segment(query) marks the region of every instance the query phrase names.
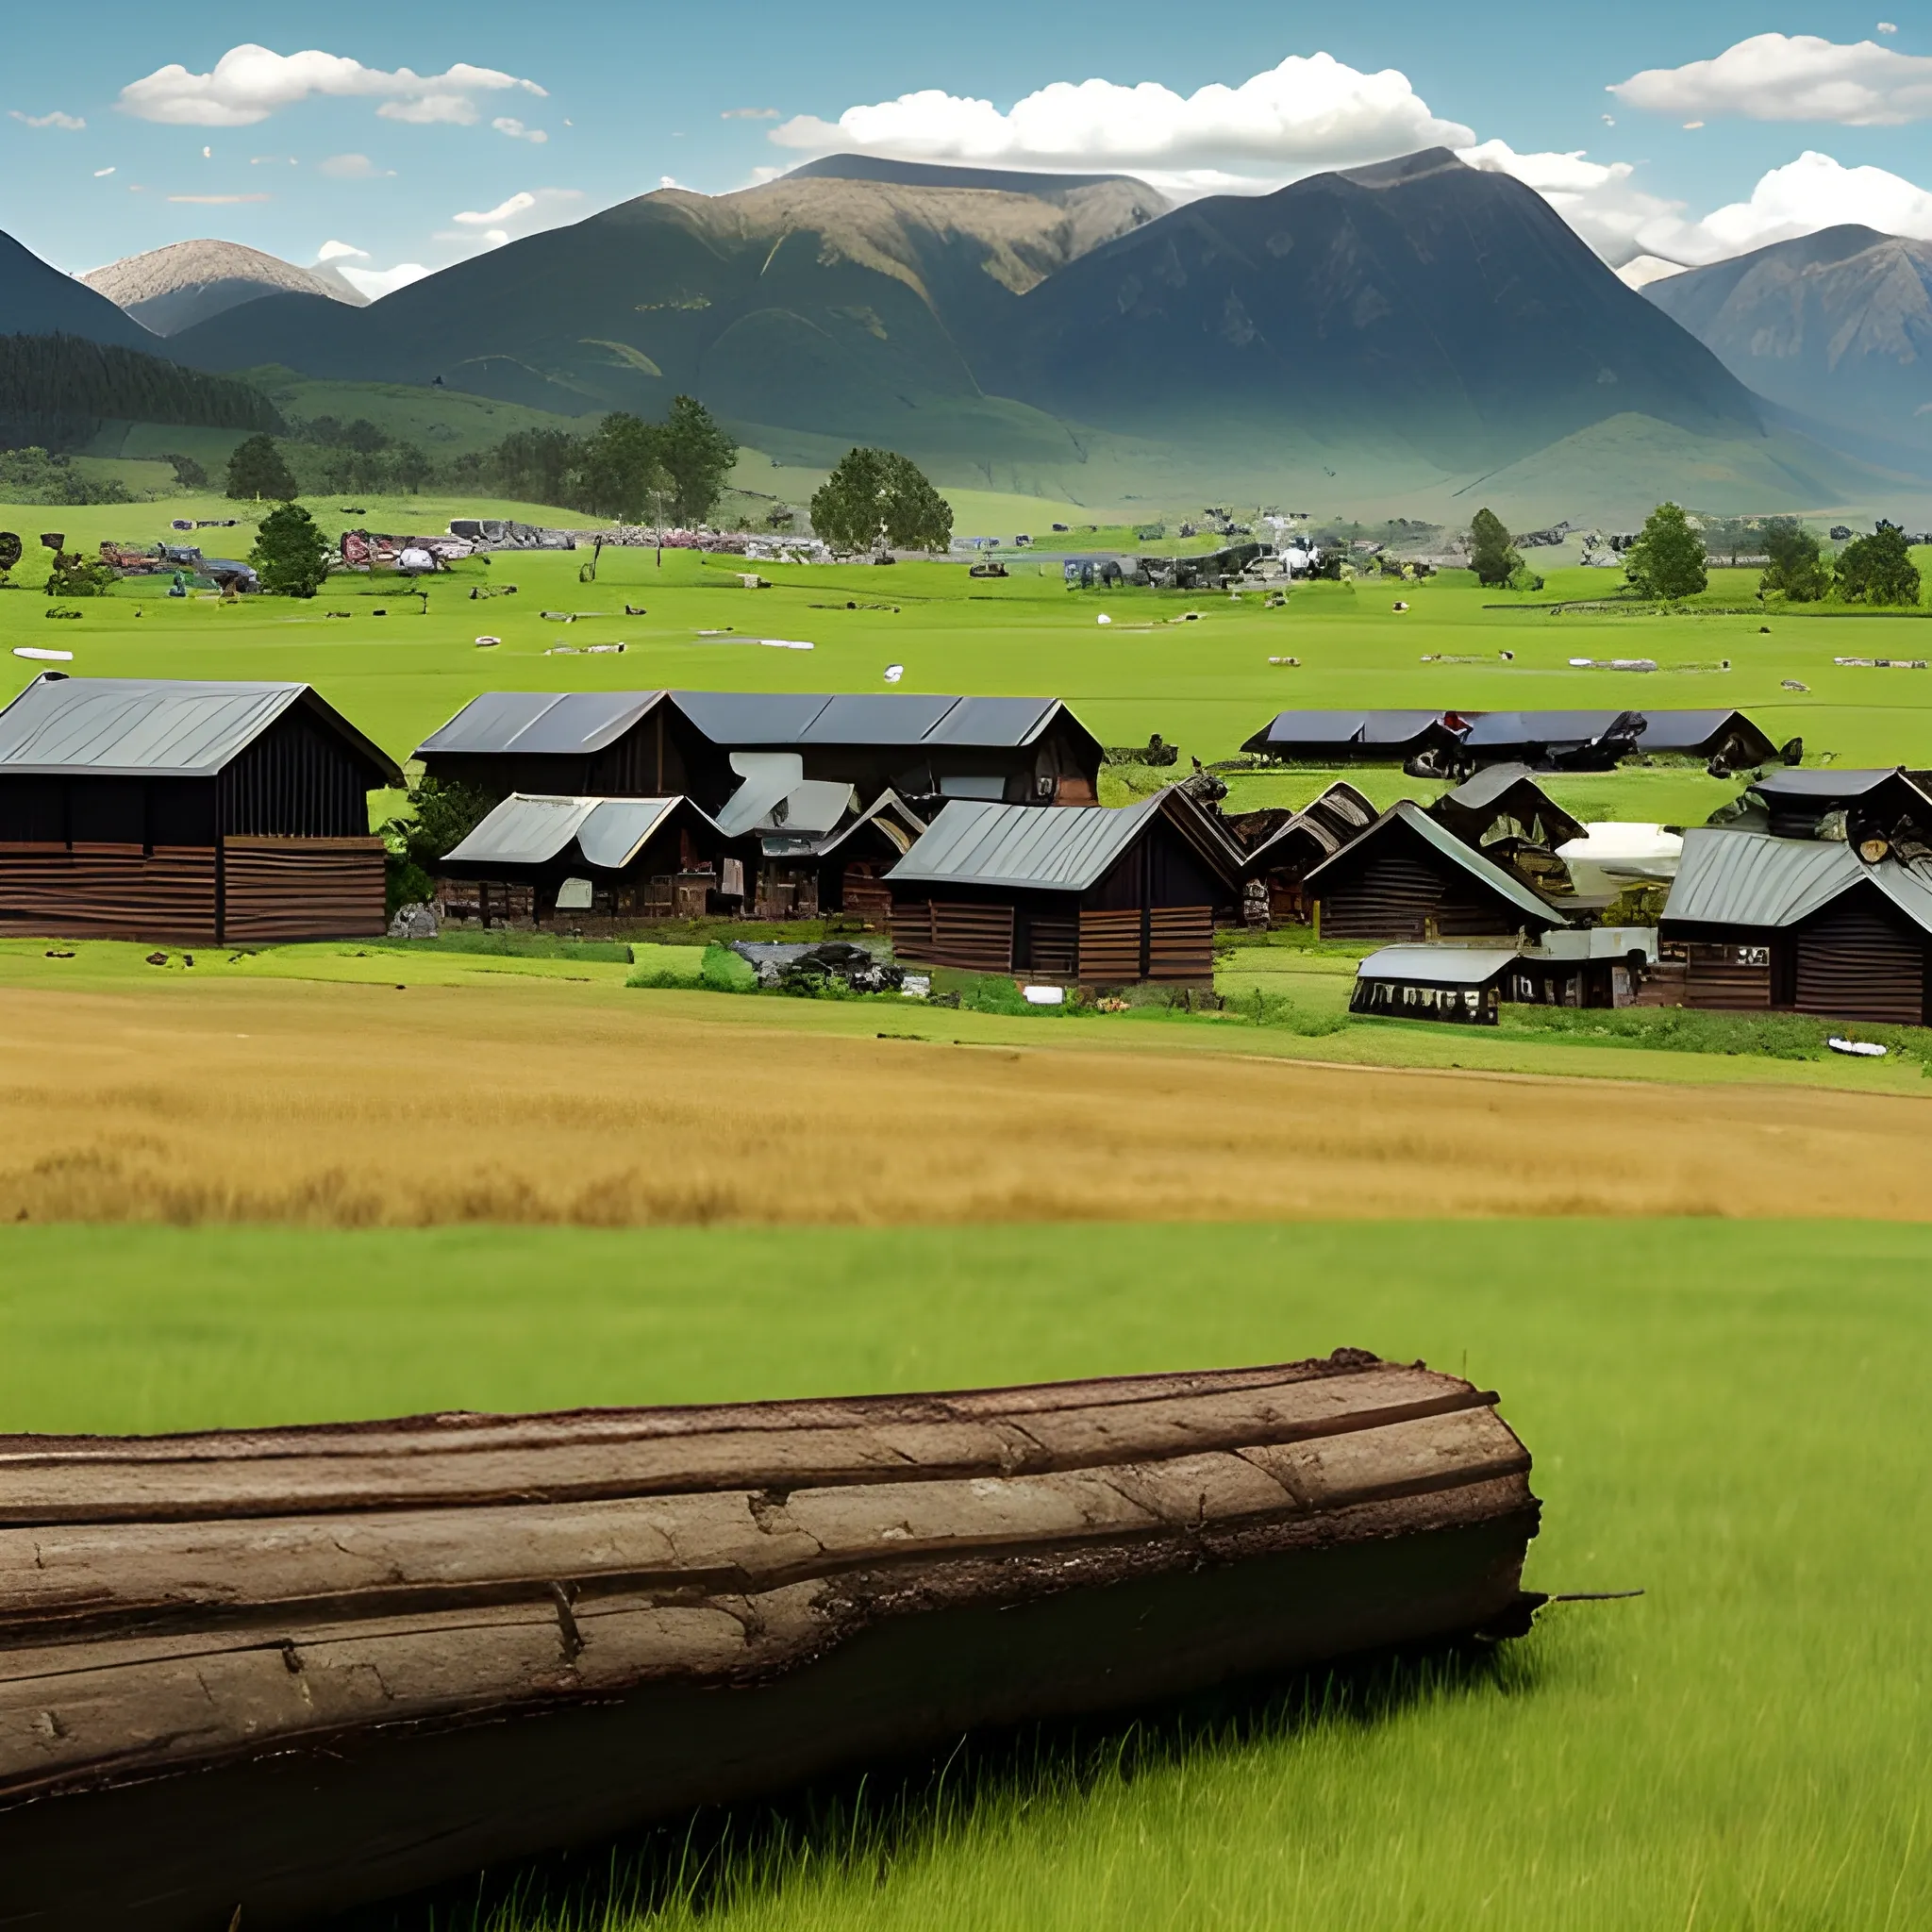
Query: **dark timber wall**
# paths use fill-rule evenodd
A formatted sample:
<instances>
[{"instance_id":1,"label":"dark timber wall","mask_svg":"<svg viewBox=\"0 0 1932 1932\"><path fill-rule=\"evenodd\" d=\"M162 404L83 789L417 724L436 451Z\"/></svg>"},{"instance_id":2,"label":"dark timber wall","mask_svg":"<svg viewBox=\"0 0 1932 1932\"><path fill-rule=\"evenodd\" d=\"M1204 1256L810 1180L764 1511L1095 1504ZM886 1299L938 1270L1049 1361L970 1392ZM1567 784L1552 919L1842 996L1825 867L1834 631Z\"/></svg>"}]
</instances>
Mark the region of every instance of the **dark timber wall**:
<instances>
[{"instance_id":1,"label":"dark timber wall","mask_svg":"<svg viewBox=\"0 0 1932 1932\"><path fill-rule=\"evenodd\" d=\"M1431 937L1455 938L1512 935L1530 921L1523 911L1403 828L1381 836L1350 865L1322 878L1316 889L1324 939L1422 942Z\"/></svg>"}]
</instances>

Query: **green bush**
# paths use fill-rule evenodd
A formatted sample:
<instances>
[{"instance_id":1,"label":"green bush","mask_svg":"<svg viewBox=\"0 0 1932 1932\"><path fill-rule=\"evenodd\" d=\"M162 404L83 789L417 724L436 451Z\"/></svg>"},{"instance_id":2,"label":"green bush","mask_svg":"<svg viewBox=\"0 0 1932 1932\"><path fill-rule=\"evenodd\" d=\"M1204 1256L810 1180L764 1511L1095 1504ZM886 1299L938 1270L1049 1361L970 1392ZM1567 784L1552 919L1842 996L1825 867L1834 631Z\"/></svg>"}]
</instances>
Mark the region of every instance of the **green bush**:
<instances>
[{"instance_id":1,"label":"green bush","mask_svg":"<svg viewBox=\"0 0 1932 1932\"><path fill-rule=\"evenodd\" d=\"M713 942L707 945L700 962L698 979L703 986L712 991L734 993L756 992L758 985L758 973L751 963L724 944Z\"/></svg>"}]
</instances>

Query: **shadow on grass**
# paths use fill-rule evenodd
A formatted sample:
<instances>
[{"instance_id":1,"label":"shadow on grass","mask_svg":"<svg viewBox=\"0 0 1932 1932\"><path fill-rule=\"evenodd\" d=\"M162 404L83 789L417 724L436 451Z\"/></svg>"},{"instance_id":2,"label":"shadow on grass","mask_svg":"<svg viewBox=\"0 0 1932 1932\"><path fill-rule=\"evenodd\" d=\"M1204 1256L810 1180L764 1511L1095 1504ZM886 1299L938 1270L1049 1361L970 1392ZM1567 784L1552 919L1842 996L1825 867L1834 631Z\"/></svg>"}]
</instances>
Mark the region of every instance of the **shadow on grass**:
<instances>
[{"instance_id":1,"label":"shadow on grass","mask_svg":"<svg viewBox=\"0 0 1932 1932\"><path fill-rule=\"evenodd\" d=\"M597 1845L480 1873L446 1887L317 1923L314 1932L615 1932L633 1925L692 1924L794 1882L887 1881L894 1866L921 1856L982 1815L1080 1799L1195 1760L1326 1728L1369 1728L1426 1703L1487 1693L1516 1697L1538 1689L1537 1646L1470 1640L1379 1653L1316 1671L1256 1680L1129 1712L972 1734L939 1751L886 1761L759 1801L700 1809Z\"/></svg>"}]
</instances>

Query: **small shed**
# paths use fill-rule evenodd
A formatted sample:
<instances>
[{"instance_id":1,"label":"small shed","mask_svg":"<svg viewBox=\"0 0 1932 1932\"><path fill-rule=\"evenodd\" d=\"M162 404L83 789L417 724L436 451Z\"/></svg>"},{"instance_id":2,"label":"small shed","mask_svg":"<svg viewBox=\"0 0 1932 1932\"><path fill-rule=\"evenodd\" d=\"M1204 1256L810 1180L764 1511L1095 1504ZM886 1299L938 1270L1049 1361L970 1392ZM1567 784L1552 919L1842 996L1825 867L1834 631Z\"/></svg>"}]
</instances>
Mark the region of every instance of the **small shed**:
<instances>
[{"instance_id":1,"label":"small shed","mask_svg":"<svg viewBox=\"0 0 1932 1932\"><path fill-rule=\"evenodd\" d=\"M1924 1025L1932 994L1932 860L1887 856L1868 861L1852 845L1836 841L1779 838L1759 832L1707 827L1686 832L1682 860L1658 928L1667 957L1682 961L1686 1006L1730 1010L1783 1009L1850 1021Z\"/></svg>"},{"instance_id":2,"label":"small shed","mask_svg":"<svg viewBox=\"0 0 1932 1932\"><path fill-rule=\"evenodd\" d=\"M1498 711L1473 715L1461 744L1474 764L1525 763L1542 769L1607 770L1624 758L1639 755L1699 758L1735 770L1762 763L1779 756L1777 747L1761 728L1736 709L1659 709L1635 710Z\"/></svg>"},{"instance_id":3,"label":"small shed","mask_svg":"<svg viewBox=\"0 0 1932 1932\"><path fill-rule=\"evenodd\" d=\"M731 841L686 797L631 798L513 793L496 806L441 862L441 897L450 916L478 918L483 924L538 924L562 918L579 925L673 916L695 918L718 909L719 899L743 899L746 847Z\"/></svg>"},{"instance_id":4,"label":"small shed","mask_svg":"<svg viewBox=\"0 0 1932 1932\"><path fill-rule=\"evenodd\" d=\"M1382 815L1372 826L1309 872L1303 884L1315 905L1318 929L1324 938L1420 942L1441 938L1512 937L1524 931L1538 933L1567 924L1562 913L1513 874L1461 841L1415 802L1403 799Z\"/></svg>"},{"instance_id":5,"label":"small shed","mask_svg":"<svg viewBox=\"0 0 1932 1932\"><path fill-rule=\"evenodd\" d=\"M1298 922L1307 918L1307 900L1303 887L1307 874L1373 824L1378 815L1372 802L1356 787L1339 780L1303 809L1292 814L1249 853L1243 868L1251 898L1259 898L1269 923Z\"/></svg>"},{"instance_id":6,"label":"small shed","mask_svg":"<svg viewBox=\"0 0 1932 1932\"><path fill-rule=\"evenodd\" d=\"M1214 918L1236 900L1241 858L1209 813L1177 788L1168 788L1129 808L1065 808L1048 812L992 803L951 802L886 879L892 897L891 930L895 952L902 961L1096 985L1151 981L1210 986Z\"/></svg>"},{"instance_id":7,"label":"small shed","mask_svg":"<svg viewBox=\"0 0 1932 1932\"><path fill-rule=\"evenodd\" d=\"M808 917L834 911L883 928L889 922L892 898L885 877L927 829L927 824L889 788L871 805L819 833L792 824L762 832L755 910L759 917Z\"/></svg>"},{"instance_id":8,"label":"small shed","mask_svg":"<svg viewBox=\"0 0 1932 1932\"><path fill-rule=\"evenodd\" d=\"M380 935L386 928L386 849L370 829L369 791L403 783L398 765L306 684L85 678L48 674L33 681L0 712L0 933L234 944Z\"/></svg>"},{"instance_id":9,"label":"small shed","mask_svg":"<svg viewBox=\"0 0 1932 1932\"><path fill-rule=\"evenodd\" d=\"M1359 964L1349 1008L1356 1014L1465 1024L1496 1025L1504 978L1520 965L1522 956L1516 948L1480 948L1427 944L1385 946Z\"/></svg>"},{"instance_id":10,"label":"small shed","mask_svg":"<svg viewBox=\"0 0 1932 1932\"><path fill-rule=\"evenodd\" d=\"M1932 795L1901 767L1866 769L1786 769L1770 774L1747 787L1746 805L1763 813L1763 828L1781 838L1814 839L1827 834L1857 846L1878 840L1887 845L1932 842Z\"/></svg>"}]
</instances>

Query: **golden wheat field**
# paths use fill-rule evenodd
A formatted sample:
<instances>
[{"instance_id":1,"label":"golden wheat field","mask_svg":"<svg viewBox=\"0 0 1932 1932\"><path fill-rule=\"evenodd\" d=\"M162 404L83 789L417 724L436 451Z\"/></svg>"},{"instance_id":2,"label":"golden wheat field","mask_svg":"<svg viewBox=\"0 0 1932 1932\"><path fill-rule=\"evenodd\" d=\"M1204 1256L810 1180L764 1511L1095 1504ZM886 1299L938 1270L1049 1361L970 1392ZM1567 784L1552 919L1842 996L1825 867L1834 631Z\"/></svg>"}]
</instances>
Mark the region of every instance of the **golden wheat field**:
<instances>
[{"instance_id":1,"label":"golden wheat field","mask_svg":"<svg viewBox=\"0 0 1932 1932\"><path fill-rule=\"evenodd\" d=\"M1188 1050L1149 1029L1131 1050L1100 1049L1079 1026L1034 1026L1024 1042L814 1030L791 1003L569 987L530 979L463 989L267 981L184 985L158 991L11 989L0 995L0 1217L9 1221L292 1222L310 1224L844 1223L1590 1214L1924 1217L1928 1205L1923 1151L1932 1106L1920 1097L1333 1066Z\"/></svg>"}]
</instances>

